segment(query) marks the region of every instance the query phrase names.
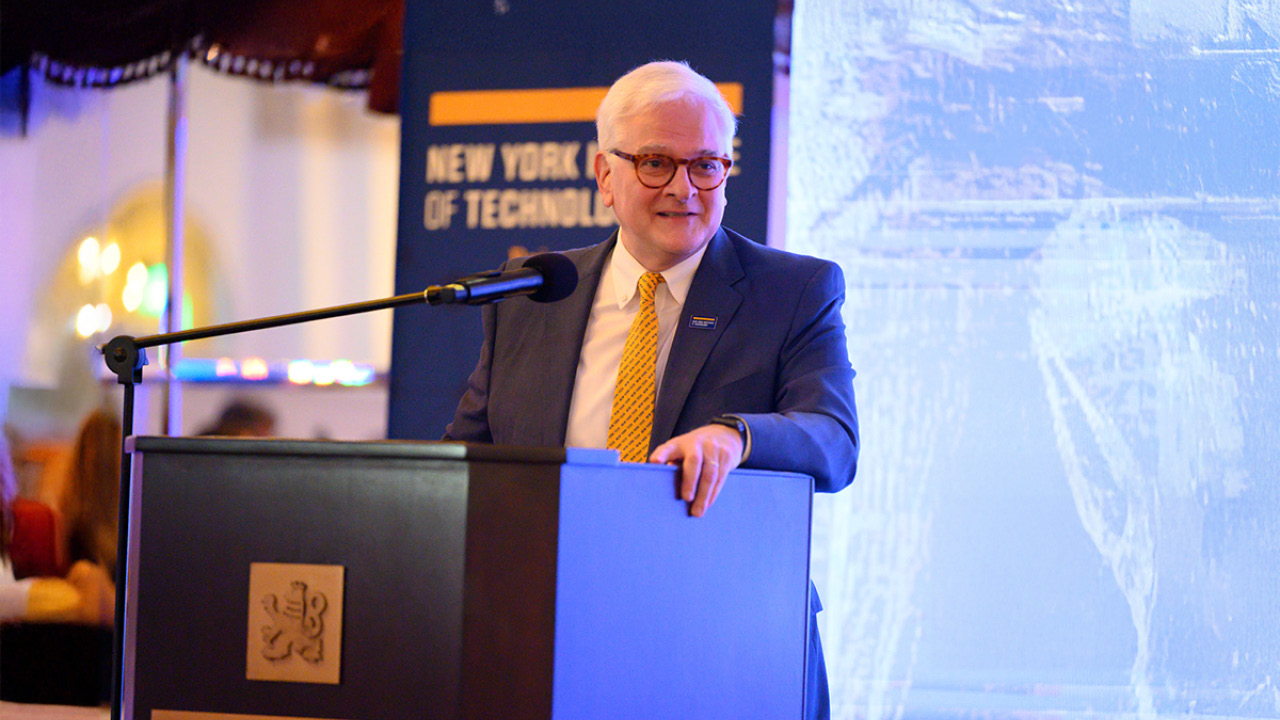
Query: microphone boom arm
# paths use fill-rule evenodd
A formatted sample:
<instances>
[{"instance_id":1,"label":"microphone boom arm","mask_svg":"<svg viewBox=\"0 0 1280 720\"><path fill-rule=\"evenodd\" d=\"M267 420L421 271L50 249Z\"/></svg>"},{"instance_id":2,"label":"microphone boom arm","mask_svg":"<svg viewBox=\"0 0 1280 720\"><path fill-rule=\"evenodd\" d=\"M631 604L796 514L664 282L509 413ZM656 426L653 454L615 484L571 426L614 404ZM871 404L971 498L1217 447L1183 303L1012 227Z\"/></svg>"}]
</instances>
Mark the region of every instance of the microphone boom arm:
<instances>
[{"instance_id":1,"label":"microphone boom arm","mask_svg":"<svg viewBox=\"0 0 1280 720\"><path fill-rule=\"evenodd\" d=\"M428 302L428 294L438 288L434 286L424 291L380 299L287 314L138 337L126 336L117 336L101 347L106 365L118 376L120 384L133 384L133 374L147 364L145 348L233 334L373 311L418 303Z\"/></svg>"},{"instance_id":2,"label":"microphone boom arm","mask_svg":"<svg viewBox=\"0 0 1280 720\"><path fill-rule=\"evenodd\" d=\"M120 483L118 521L115 610L112 681L113 718L117 717L123 678L124 636L126 604L132 464L127 442L133 434L136 386L142 382L142 368L148 364L146 348L374 311L419 303L460 303L478 305L517 295L525 295L538 302L553 302L569 295L577 284L577 272L571 262L559 254L545 253L528 259L527 266L506 272L488 271L463 278L443 286L430 286L426 290L392 297L288 314L139 337L118 335L100 347L105 362L123 387Z\"/></svg>"}]
</instances>

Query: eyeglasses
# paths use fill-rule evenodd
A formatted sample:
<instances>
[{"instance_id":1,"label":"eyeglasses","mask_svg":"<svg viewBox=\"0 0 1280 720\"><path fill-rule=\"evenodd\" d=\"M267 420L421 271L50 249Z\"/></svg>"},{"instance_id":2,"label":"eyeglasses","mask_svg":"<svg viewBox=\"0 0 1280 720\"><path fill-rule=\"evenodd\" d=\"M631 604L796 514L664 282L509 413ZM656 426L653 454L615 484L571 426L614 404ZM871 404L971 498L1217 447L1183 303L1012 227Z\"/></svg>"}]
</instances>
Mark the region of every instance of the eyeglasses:
<instances>
[{"instance_id":1,"label":"eyeglasses","mask_svg":"<svg viewBox=\"0 0 1280 720\"><path fill-rule=\"evenodd\" d=\"M656 189L665 187L674 177L678 167L685 164L690 182L697 189L707 191L716 189L726 180L733 161L726 158L711 156L702 156L689 159L678 159L662 154L649 154L633 155L610 149L610 153L633 163L637 176L641 183L647 187Z\"/></svg>"}]
</instances>

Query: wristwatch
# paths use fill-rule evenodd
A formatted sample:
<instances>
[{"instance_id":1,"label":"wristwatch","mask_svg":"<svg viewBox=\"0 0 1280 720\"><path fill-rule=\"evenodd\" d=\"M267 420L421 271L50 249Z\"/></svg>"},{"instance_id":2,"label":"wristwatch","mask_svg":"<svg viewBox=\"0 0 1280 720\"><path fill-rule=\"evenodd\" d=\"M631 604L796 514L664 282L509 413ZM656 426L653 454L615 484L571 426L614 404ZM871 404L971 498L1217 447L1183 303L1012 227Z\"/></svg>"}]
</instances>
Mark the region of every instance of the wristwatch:
<instances>
[{"instance_id":1,"label":"wristwatch","mask_svg":"<svg viewBox=\"0 0 1280 720\"><path fill-rule=\"evenodd\" d=\"M743 450L741 459L739 464L746 461L750 454L751 448L751 434L748 426L742 418L736 415L730 414L724 414L712 418L708 424L722 425L737 430L741 437L743 442Z\"/></svg>"}]
</instances>

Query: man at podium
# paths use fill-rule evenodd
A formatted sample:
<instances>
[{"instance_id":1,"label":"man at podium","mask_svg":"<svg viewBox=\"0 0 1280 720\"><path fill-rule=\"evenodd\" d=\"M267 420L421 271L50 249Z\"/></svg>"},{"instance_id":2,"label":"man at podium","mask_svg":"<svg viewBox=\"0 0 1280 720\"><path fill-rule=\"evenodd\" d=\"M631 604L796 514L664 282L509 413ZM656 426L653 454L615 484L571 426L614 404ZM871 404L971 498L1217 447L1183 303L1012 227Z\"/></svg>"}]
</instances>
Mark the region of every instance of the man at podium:
<instances>
[{"instance_id":1,"label":"man at podium","mask_svg":"<svg viewBox=\"0 0 1280 720\"><path fill-rule=\"evenodd\" d=\"M613 84L597 112L598 147L593 164L602 199L617 215L620 229L599 245L564 253L576 264L580 280L573 294L558 303L536 303L520 297L483 308L484 345L445 439L523 445L617 448L624 461L676 464L681 468L680 492L695 517L706 513L724 489L727 473L739 466L804 473L813 477L817 491L836 492L854 478L859 447L851 368L841 314L846 283L835 263L764 247L722 226L736 123L732 110L712 82L679 62L654 62L635 68ZM809 717L829 717L827 684L815 622L811 624L807 701ZM812 613L822 609L813 591Z\"/></svg>"}]
</instances>

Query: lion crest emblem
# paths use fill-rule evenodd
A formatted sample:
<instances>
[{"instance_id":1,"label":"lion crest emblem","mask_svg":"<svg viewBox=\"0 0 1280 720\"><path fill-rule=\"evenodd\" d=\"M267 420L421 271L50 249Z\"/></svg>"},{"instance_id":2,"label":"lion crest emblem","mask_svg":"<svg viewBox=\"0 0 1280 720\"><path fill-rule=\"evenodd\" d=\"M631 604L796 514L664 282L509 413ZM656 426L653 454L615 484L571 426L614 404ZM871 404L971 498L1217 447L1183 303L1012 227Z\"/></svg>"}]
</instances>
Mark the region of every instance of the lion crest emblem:
<instances>
[{"instance_id":1,"label":"lion crest emblem","mask_svg":"<svg viewBox=\"0 0 1280 720\"><path fill-rule=\"evenodd\" d=\"M272 620L272 624L262 626L261 631L265 645L262 650L262 656L271 661L281 661L295 653L309 663L318 664L323 658L324 614L329 604L323 593L310 590L305 582L293 581L282 600L275 594L263 596L262 605Z\"/></svg>"}]
</instances>

